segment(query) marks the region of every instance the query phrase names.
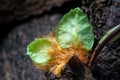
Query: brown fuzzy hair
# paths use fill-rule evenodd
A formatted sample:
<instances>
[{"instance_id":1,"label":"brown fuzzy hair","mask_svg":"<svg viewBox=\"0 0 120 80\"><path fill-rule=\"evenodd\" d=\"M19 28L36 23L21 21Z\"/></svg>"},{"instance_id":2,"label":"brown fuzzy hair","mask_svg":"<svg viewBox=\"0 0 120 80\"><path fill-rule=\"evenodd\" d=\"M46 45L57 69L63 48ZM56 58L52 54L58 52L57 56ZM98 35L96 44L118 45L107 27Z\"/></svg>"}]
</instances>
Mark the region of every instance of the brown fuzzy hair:
<instances>
[{"instance_id":1,"label":"brown fuzzy hair","mask_svg":"<svg viewBox=\"0 0 120 80\"><path fill-rule=\"evenodd\" d=\"M83 47L79 45L78 47L74 48L75 47L65 48L61 48L57 42L54 36L52 34L50 37L46 37L51 41L52 45L52 50L49 51L49 55L50 55L52 59L46 63L42 64L35 64L36 67L43 70L52 72L54 74L58 76L59 76L62 70L65 65L73 55L77 55L83 64L84 63L85 63L87 59L87 55L88 51L86 51Z\"/></svg>"}]
</instances>

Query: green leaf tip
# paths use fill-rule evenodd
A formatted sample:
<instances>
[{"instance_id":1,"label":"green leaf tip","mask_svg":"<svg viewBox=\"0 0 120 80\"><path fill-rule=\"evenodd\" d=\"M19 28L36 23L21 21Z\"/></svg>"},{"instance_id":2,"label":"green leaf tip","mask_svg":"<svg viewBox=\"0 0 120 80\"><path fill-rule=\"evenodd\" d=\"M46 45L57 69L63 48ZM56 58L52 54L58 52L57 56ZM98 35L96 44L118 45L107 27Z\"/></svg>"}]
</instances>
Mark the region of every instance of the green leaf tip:
<instances>
[{"instance_id":1,"label":"green leaf tip","mask_svg":"<svg viewBox=\"0 0 120 80\"><path fill-rule=\"evenodd\" d=\"M79 8L74 8L76 9L71 9L68 13L64 15L62 19L60 21L57 27L56 32L56 39L59 45L63 48L75 47L79 45L81 45L87 50L91 50L92 46L93 46L94 40L93 30L92 26L88 20L87 15L83 13L83 11Z\"/></svg>"},{"instance_id":2,"label":"green leaf tip","mask_svg":"<svg viewBox=\"0 0 120 80\"><path fill-rule=\"evenodd\" d=\"M100 44L106 40L104 39L110 38L111 37L110 41L107 41L110 43L118 39L119 37L120 39L120 24L116 26L111 29L107 32L105 34L101 39L99 42L99 44ZM113 37L111 36L114 35Z\"/></svg>"},{"instance_id":3,"label":"green leaf tip","mask_svg":"<svg viewBox=\"0 0 120 80\"><path fill-rule=\"evenodd\" d=\"M37 39L31 42L27 47L27 55L29 55L29 56L32 60L33 61L38 64L43 64L48 62L51 58L51 57L48 53L48 52L51 48L51 43L48 39L44 38L41 38Z\"/></svg>"}]
</instances>

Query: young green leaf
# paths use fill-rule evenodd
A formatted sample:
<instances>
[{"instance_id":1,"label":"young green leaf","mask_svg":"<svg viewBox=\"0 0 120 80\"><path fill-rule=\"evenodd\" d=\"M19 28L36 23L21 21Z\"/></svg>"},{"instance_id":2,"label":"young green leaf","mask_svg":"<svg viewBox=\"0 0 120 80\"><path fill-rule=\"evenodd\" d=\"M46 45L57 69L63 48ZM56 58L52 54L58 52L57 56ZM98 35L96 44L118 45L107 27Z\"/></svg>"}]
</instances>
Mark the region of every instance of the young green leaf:
<instances>
[{"instance_id":1,"label":"young green leaf","mask_svg":"<svg viewBox=\"0 0 120 80\"><path fill-rule=\"evenodd\" d=\"M102 37L97 45L94 50L91 57L89 62L89 66L91 66L93 64L97 57L100 53L100 52L106 44L114 41L118 39L119 37L120 39L120 24L116 26L111 29Z\"/></svg>"},{"instance_id":2,"label":"young green leaf","mask_svg":"<svg viewBox=\"0 0 120 80\"><path fill-rule=\"evenodd\" d=\"M104 42L106 38L111 38L109 42L112 42L118 39L119 37L120 39L120 24L116 26L111 29L103 36L99 42L99 44L103 42L103 40ZM112 36L113 36L113 37L112 38Z\"/></svg>"},{"instance_id":3,"label":"young green leaf","mask_svg":"<svg viewBox=\"0 0 120 80\"><path fill-rule=\"evenodd\" d=\"M63 17L59 23L56 30L56 39L58 43L62 48L77 47L79 46L77 45L81 45L87 50L91 50L92 46L93 46L94 40L93 30L91 25L89 21L88 20L87 15L83 13L83 12L80 8L77 8L73 9L65 15Z\"/></svg>"},{"instance_id":4,"label":"young green leaf","mask_svg":"<svg viewBox=\"0 0 120 80\"><path fill-rule=\"evenodd\" d=\"M42 38L38 38L40 39L37 39L30 43L27 47L27 53L30 57L35 63L40 63L38 64L46 63L51 59L50 54L49 56L48 52L51 48L51 43L48 39Z\"/></svg>"}]
</instances>

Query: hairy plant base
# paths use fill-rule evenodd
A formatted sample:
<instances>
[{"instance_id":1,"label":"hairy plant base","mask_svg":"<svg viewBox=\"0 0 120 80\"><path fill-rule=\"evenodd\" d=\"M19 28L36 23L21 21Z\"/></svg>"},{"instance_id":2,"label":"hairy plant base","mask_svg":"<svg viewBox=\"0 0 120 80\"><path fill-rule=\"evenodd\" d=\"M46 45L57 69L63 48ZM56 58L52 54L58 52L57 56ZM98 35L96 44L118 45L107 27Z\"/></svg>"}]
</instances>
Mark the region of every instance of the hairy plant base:
<instances>
[{"instance_id":1,"label":"hairy plant base","mask_svg":"<svg viewBox=\"0 0 120 80\"><path fill-rule=\"evenodd\" d=\"M51 37L46 37L51 41L52 45L52 49L53 50L49 51L49 53L52 57L52 59L46 63L44 64L35 64L36 67L43 70L52 72L54 74L57 76L60 76L61 72L65 65L70 59L73 55L77 55L83 64L86 63L87 59L87 55L88 51L84 49L83 49L82 45L80 48L80 46L75 48L76 47L64 48L64 49L60 47L58 43L56 41L55 37L52 35L49 36Z\"/></svg>"}]
</instances>

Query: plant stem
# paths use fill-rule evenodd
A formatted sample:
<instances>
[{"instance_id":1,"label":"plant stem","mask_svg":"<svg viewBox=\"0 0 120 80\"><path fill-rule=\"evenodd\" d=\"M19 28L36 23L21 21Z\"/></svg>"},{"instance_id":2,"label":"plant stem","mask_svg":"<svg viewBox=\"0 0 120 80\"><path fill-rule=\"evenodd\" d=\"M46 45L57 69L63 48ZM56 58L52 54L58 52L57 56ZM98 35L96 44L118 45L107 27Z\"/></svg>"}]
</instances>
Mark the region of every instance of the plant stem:
<instances>
[{"instance_id":1,"label":"plant stem","mask_svg":"<svg viewBox=\"0 0 120 80\"><path fill-rule=\"evenodd\" d=\"M104 46L105 46L107 43L110 42L111 40L114 39L114 42L115 40L120 37L118 34L120 34L120 24L111 29L111 30L108 31L101 39L98 44L95 48L91 56L91 58L89 60L88 64L87 64L90 68L95 61L98 55L99 55L101 50L103 49ZM114 39L115 37L116 39ZM118 37L116 38L116 37Z\"/></svg>"}]
</instances>

